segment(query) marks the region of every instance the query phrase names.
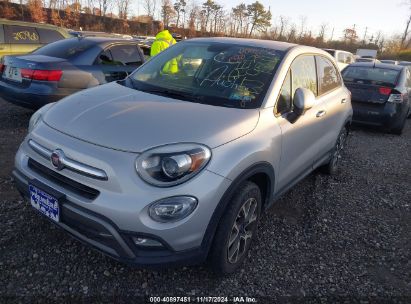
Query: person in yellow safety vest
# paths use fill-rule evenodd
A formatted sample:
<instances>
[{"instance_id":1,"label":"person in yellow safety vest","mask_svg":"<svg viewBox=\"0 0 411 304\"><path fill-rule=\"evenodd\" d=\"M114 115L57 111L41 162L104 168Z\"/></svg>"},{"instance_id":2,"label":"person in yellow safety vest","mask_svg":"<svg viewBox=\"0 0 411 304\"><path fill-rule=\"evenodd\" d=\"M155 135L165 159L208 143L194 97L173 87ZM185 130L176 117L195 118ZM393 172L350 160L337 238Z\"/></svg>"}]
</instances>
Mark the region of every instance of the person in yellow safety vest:
<instances>
[{"instance_id":1,"label":"person in yellow safety vest","mask_svg":"<svg viewBox=\"0 0 411 304\"><path fill-rule=\"evenodd\" d=\"M176 43L176 41L169 32L168 30L164 30L164 26L161 22L159 25L159 32L156 36L156 38L151 47L150 54L151 57L156 56L156 55L170 46ZM164 74L165 73L174 74L178 72L178 64L177 59L172 59L165 64L162 70Z\"/></svg>"}]
</instances>

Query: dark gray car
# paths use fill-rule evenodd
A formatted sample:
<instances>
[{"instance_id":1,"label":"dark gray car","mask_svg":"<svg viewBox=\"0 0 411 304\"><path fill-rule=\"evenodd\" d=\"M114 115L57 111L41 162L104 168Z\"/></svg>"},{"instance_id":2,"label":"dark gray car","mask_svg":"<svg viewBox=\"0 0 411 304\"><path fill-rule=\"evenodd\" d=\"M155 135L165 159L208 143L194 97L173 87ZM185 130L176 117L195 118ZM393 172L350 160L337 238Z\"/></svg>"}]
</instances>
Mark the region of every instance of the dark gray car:
<instances>
[{"instance_id":1,"label":"dark gray car","mask_svg":"<svg viewBox=\"0 0 411 304\"><path fill-rule=\"evenodd\" d=\"M123 79L144 62L144 57L137 43L129 40L101 37L89 37L66 39L52 43L37 50L30 54L21 56L5 56L0 64L0 96L10 102L31 108L38 108L48 103L57 101L64 97L83 89L114 81Z\"/></svg>"},{"instance_id":2,"label":"dark gray car","mask_svg":"<svg viewBox=\"0 0 411 304\"><path fill-rule=\"evenodd\" d=\"M405 124L407 116L410 114L411 108L410 95L411 97L411 74L409 68L404 66L398 65L378 63L356 63L347 67L342 73L345 84L352 94L352 105L354 113L353 117L353 121L360 124L364 124L381 127L395 134L401 134Z\"/></svg>"}]
</instances>

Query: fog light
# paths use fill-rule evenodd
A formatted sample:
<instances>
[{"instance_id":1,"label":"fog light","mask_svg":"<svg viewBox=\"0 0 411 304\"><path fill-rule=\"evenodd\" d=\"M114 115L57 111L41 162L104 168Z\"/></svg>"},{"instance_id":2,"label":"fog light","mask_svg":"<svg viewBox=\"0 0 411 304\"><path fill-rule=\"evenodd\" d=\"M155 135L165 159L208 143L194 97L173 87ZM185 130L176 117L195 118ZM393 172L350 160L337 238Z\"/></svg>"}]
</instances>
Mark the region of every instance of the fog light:
<instances>
[{"instance_id":1,"label":"fog light","mask_svg":"<svg viewBox=\"0 0 411 304\"><path fill-rule=\"evenodd\" d=\"M159 222L173 222L178 221L183 219L189 215L193 212L197 205L197 199L193 197L187 196L177 196L163 199L156 202L152 204L149 208L149 214L152 219Z\"/></svg>"},{"instance_id":2,"label":"fog light","mask_svg":"<svg viewBox=\"0 0 411 304\"><path fill-rule=\"evenodd\" d=\"M136 237L132 237L133 241L136 245L146 247L161 247L163 246L159 241L152 239L148 238Z\"/></svg>"}]
</instances>

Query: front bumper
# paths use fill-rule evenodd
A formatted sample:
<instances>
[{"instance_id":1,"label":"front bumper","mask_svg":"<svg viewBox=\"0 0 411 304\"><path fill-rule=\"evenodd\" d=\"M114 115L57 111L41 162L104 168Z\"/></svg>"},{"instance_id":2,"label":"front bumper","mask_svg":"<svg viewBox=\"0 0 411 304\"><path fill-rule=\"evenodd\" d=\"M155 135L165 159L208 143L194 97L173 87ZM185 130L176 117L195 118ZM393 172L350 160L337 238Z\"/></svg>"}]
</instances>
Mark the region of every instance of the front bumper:
<instances>
[{"instance_id":1,"label":"front bumper","mask_svg":"<svg viewBox=\"0 0 411 304\"><path fill-rule=\"evenodd\" d=\"M200 247L190 250L176 251L172 250L164 241L153 235L141 234L121 230L109 219L99 214L94 213L89 210L80 207L64 199L60 201L60 222L55 222L44 216L47 219L66 231L75 238L105 254L119 261L127 264L151 266L178 265L187 265L198 264L204 261L207 256L207 249ZM157 240L164 244L164 248L158 249L140 248L133 243L132 237L149 237ZM28 202L29 198L28 185L29 181L18 171L14 170L13 175L17 189ZM29 183L39 185L43 189L48 189L49 187L36 180L31 180ZM39 211L38 214L43 216Z\"/></svg>"},{"instance_id":2,"label":"front bumper","mask_svg":"<svg viewBox=\"0 0 411 304\"><path fill-rule=\"evenodd\" d=\"M41 122L22 144L17 153L13 175L19 190L24 196L28 197L28 185L33 182L38 183L42 189L62 193L64 197L61 202L61 221L56 224L78 239L96 248L106 254L125 263L154 266L168 264L200 264L207 256L211 236L205 234L217 205L230 184L229 180L206 170L184 184L169 188L156 188L143 182L134 171L134 162L137 154L103 148L77 140L52 129ZM90 165L102 169L108 173L108 180L97 180L68 170L56 171L51 165L50 161L37 154L27 143L29 137L45 147L52 149L58 148L64 150L65 154L71 158L84 161ZM198 198L198 206L192 214L179 222L171 223L159 223L152 220L147 213L148 205L160 199L177 195L190 195ZM147 237L158 241L164 246L160 248L144 248L134 244L132 237Z\"/></svg>"}]
</instances>

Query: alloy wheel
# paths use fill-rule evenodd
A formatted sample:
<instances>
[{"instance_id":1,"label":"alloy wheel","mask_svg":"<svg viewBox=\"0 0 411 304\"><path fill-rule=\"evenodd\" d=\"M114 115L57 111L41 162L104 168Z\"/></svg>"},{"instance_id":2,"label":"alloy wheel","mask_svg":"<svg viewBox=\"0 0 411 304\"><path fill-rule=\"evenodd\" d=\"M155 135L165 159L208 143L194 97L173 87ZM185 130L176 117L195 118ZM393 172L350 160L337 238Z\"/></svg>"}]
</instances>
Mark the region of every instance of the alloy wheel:
<instances>
[{"instance_id":1,"label":"alloy wheel","mask_svg":"<svg viewBox=\"0 0 411 304\"><path fill-rule=\"evenodd\" d=\"M342 157L342 154L345 147L345 144L347 136L347 131L345 130L341 132L338 138L336 146L333 157L333 166L336 167L338 166L339 162Z\"/></svg>"},{"instance_id":2,"label":"alloy wheel","mask_svg":"<svg viewBox=\"0 0 411 304\"><path fill-rule=\"evenodd\" d=\"M256 198L248 198L244 203L239 210L235 221L234 221L228 241L227 252L228 261L233 264L239 261L246 252L253 235L254 230L257 218L257 208L258 204Z\"/></svg>"}]
</instances>

